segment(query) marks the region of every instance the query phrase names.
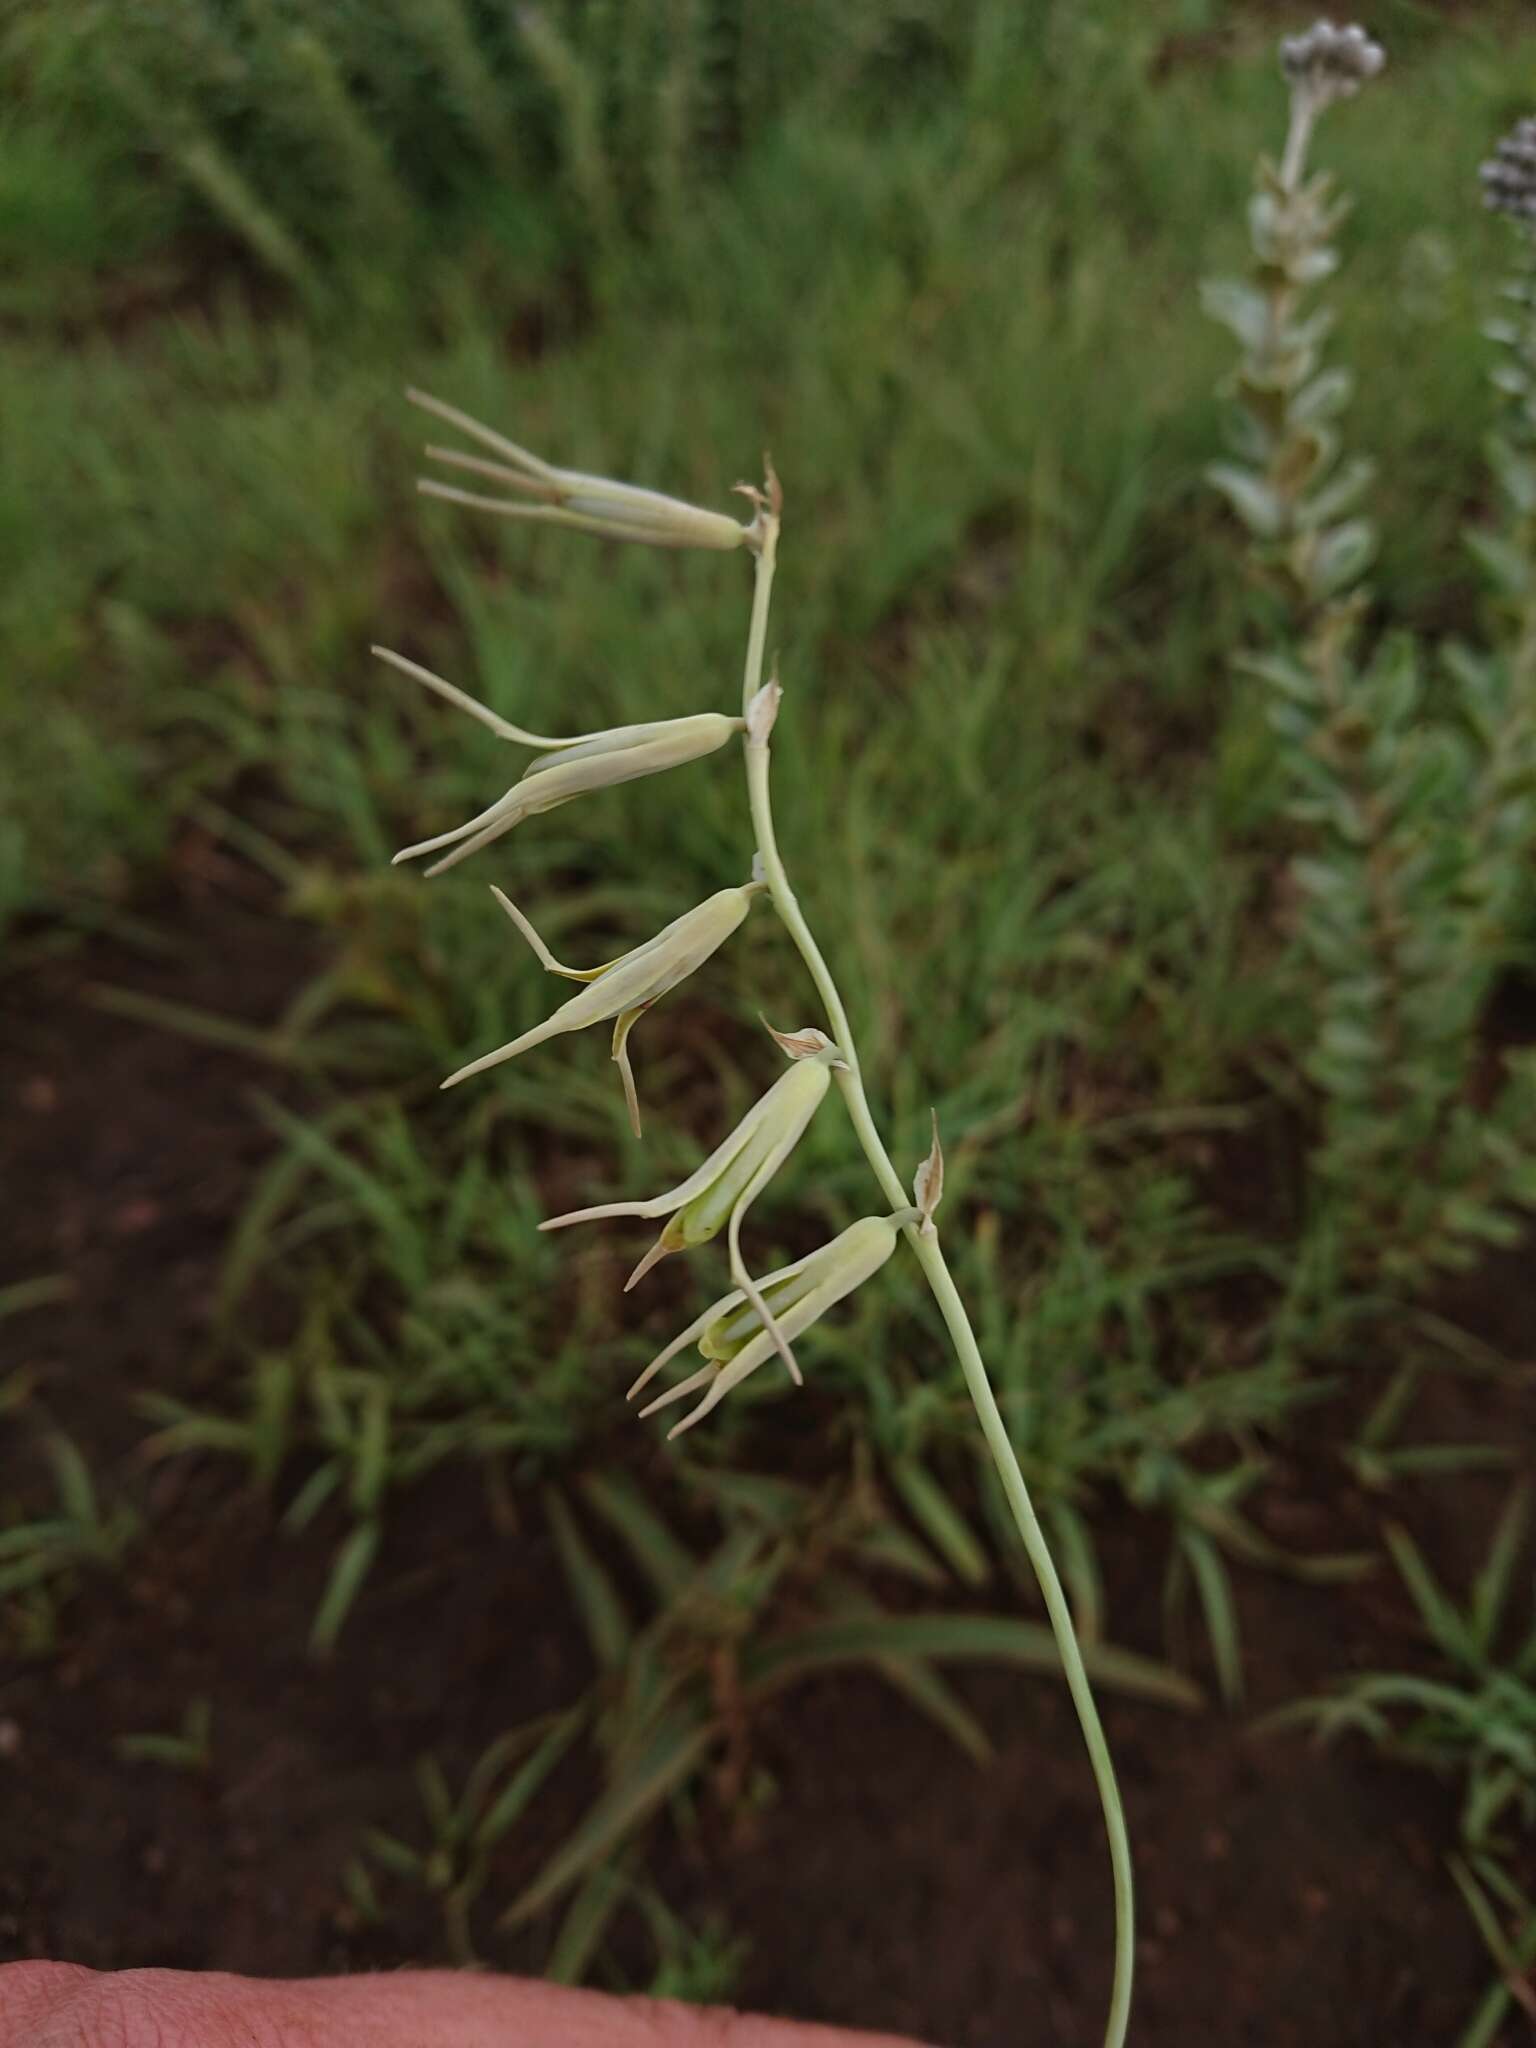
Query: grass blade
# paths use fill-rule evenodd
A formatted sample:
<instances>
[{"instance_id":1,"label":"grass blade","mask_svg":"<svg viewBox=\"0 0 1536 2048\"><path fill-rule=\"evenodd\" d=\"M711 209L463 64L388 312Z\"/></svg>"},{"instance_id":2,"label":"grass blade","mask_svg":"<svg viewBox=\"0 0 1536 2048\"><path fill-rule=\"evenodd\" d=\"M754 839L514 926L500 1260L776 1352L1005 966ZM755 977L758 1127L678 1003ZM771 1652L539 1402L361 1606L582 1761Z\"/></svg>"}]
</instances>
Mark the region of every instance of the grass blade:
<instances>
[{"instance_id":1,"label":"grass blade","mask_svg":"<svg viewBox=\"0 0 1536 2048\"><path fill-rule=\"evenodd\" d=\"M582 1491L591 1505L628 1546L636 1563L665 1603L684 1591L698 1575L699 1563L650 1506L633 1482L623 1477L592 1474L582 1480Z\"/></svg>"},{"instance_id":2,"label":"grass blade","mask_svg":"<svg viewBox=\"0 0 1536 2048\"><path fill-rule=\"evenodd\" d=\"M531 1885L503 1914L498 1924L505 1929L524 1924L601 1861L612 1856L629 1834L644 1823L697 1766L717 1734L713 1724L678 1712L662 1723L626 1775L609 1787Z\"/></svg>"},{"instance_id":3,"label":"grass blade","mask_svg":"<svg viewBox=\"0 0 1536 2048\"><path fill-rule=\"evenodd\" d=\"M609 1924L629 1887L619 1869L601 1868L591 1874L572 1899L542 1972L548 1981L568 1985L578 1985L587 1974Z\"/></svg>"},{"instance_id":4,"label":"grass blade","mask_svg":"<svg viewBox=\"0 0 1536 2048\"><path fill-rule=\"evenodd\" d=\"M936 1614L813 1622L792 1635L748 1651L742 1663L748 1683L777 1687L819 1670L888 1656L1005 1663L1059 1679L1062 1674L1054 1640L1047 1626L997 1615ZM1082 1648L1089 1677L1105 1687L1172 1707L1194 1709L1202 1705L1203 1693L1195 1683L1159 1662L1110 1645L1092 1644Z\"/></svg>"},{"instance_id":5,"label":"grass blade","mask_svg":"<svg viewBox=\"0 0 1536 2048\"><path fill-rule=\"evenodd\" d=\"M1529 1517L1530 1488L1522 1483L1513 1489L1502 1513L1484 1563L1473 1582L1469 1618L1472 1637L1481 1656L1490 1655L1517 1558L1525 1536Z\"/></svg>"},{"instance_id":6,"label":"grass blade","mask_svg":"<svg viewBox=\"0 0 1536 2048\"><path fill-rule=\"evenodd\" d=\"M978 1538L933 1475L916 1458L893 1460L889 1468L891 1480L906 1507L936 1550L963 1583L979 1589L991 1576L989 1560Z\"/></svg>"},{"instance_id":7,"label":"grass blade","mask_svg":"<svg viewBox=\"0 0 1536 2048\"><path fill-rule=\"evenodd\" d=\"M595 1656L602 1667L611 1670L622 1665L631 1641L632 1629L621 1600L609 1576L579 1532L564 1499L551 1487L545 1494L546 1512L570 1592L580 1613Z\"/></svg>"},{"instance_id":8,"label":"grass blade","mask_svg":"<svg viewBox=\"0 0 1536 2048\"><path fill-rule=\"evenodd\" d=\"M338 1551L310 1632L309 1650L312 1657L324 1658L333 1650L341 1629L375 1559L381 1538L380 1524L374 1519L358 1524L350 1533Z\"/></svg>"},{"instance_id":9,"label":"grass blade","mask_svg":"<svg viewBox=\"0 0 1536 2048\"><path fill-rule=\"evenodd\" d=\"M492 1847L521 1816L581 1729L586 1717L586 1707L580 1706L560 1716L536 1748L514 1773L475 1828L473 1837L476 1848L484 1850Z\"/></svg>"},{"instance_id":10,"label":"grass blade","mask_svg":"<svg viewBox=\"0 0 1536 2048\"><path fill-rule=\"evenodd\" d=\"M1217 1548L1202 1531L1187 1526L1181 1530L1179 1540L1193 1576L1201 1606L1223 1700L1230 1706L1238 1704L1243 1694L1242 1660L1237 1618L1228 1572Z\"/></svg>"}]
</instances>

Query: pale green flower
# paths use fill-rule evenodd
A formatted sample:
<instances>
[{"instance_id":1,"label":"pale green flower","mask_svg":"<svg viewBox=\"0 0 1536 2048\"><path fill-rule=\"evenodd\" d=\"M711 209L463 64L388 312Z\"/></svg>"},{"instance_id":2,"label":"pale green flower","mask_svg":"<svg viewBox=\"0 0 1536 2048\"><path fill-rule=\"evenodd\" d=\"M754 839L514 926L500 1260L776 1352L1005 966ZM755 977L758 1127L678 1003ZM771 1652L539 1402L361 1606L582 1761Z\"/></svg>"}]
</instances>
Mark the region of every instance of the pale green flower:
<instances>
[{"instance_id":1,"label":"pale green flower","mask_svg":"<svg viewBox=\"0 0 1536 2048\"><path fill-rule=\"evenodd\" d=\"M772 1033L781 1048L790 1054L792 1064L742 1118L731 1133L688 1178L666 1192L645 1200L613 1202L549 1218L539 1227L547 1232L578 1223L621 1217L668 1218L663 1231L624 1284L627 1291L664 1256L709 1242L729 1222L733 1241L742 1216L798 1142L827 1091L832 1070L844 1066L839 1049L819 1030L810 1029L796 1034Z\"/></svg>"},{"instance_id":2,"label":"pale green flower","mask_svg":"<svg viewBox=\"0 0 1536 2048\"><path fill-rule=\"evenodd\" d=\"M501 738L544 751L545 757L531 763L517 783L486 810L451 830L400 850L393 857L395 864L450 846L455 849L425 871L430 875L441 873L499 838L530 817L545 813L589 791L634 780L707 756L745 728L744 718L708 713L619 727L571 738L543 737L508 722L435 673L385 648L376 646L372 652L479 720Z\"/></svg>"},{"instance_id":3,"label":"pale green flower","mask_svg":"<svg viewBox=\"0 0 1536 2048\"><path fill-rule=\"evenodd\" d=\"M770 1326L739 1287L712 1304L653 1359L628 1392L632 1400L683 1347L694 1341L708 1363L641 1409L644 1417L705 1387L704 1397L668 1433L672 1438L695 1425L778 1349ZM811 1254L765 1277L757 1286L769 1312L786 1339L797 1336L882 1267L891 1254L903 1226L919 1221L919 1211L905 1208L883 1217L865 1217Z\"/></svg>"},{"instance_id":4,"label":"pale green flower","mask_svg":"<svg viewBox=\"0 0 1536 2048\"><path fill-rule=\"evenodd\" d=\"M422 493L508 517L556 525L606 538L669 548L698 548L726 551L754 544L758 527L642 487L552 466L463 412L415 389L406 397L505 458L496 462L451 448L430 447L427 454L446 465L489 477L519 495L508 499L472 492L428 478L418 483Z\"/></svg>"},{"instance_id":5,"label":"pale green flower","mask_svg":"<svg viewBox=\"0 0 1536 2048\"><path fill-rule=\"evenodd\" d=\"M657 1000L689 976L738 928L764 884L756 880L717 892L679 917L650 939L615 960L590 970L575 970L556 961L530 922L499 888L492 891L549 972L588 984L548 1018L502 1047L462 1067L441 1084L445 1089L516 1056L552 1037L615 1019L612 1056L619 1066L632 1126L640 1134L639 1106L627 1052L627 1037L636 1020Z\"/></svg>"}]
</instances>

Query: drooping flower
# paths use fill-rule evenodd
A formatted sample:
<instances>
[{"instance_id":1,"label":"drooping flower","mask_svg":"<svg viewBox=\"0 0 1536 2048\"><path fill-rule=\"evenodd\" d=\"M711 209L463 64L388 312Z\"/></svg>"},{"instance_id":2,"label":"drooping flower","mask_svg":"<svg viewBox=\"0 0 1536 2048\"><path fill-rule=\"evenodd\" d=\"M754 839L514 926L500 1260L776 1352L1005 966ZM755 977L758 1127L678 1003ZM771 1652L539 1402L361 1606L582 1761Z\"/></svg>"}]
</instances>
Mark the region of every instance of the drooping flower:
<instances>
[{"instance_id":1,"label":"drooping flower","mask_svg":"<svg viewBox=\"0 0 1536 2048\"><path fill-rule=\"evenodd\" d=\"M479 720L503 739L541 750L544 757L531 763L517 783L487 809L455 828L405 848L393 855L395 864L449 847L454 849L425 871L431 876L444 871L503 836L530 817L548 812L580 795L661 772L711 754L744 729L745 720L712 712L619 727L570 738L543 737L508 722L443 678L388 649L376 646L372 652Z\"/></svg>"},{"instance_id":2,"label":"drooping flower","mask_svg":"<svg viewBox=\"0 0 1536 2048\"><path fill-rule=\"evenodd\" d=\"M653 1003L693 973L738 928L764 884L755 880L713 893L632 951L590 971L569 968L556 960L528 919L499 888L492 891L548 972L588 984L549 1017L509 1043L465 1065L440 1084L445 1088L515 1057L552 1037L615 1019L611 1054L619 1067L633 1130L640 1135L639 1106L626 1043L634 1023Z\"/></svg>"},{"instance_id":3,"label":"drooping flower","mask_svg":"<svg viewBox=\"0 0 1536 2048\"><path fill-rule=\"evenodd\" d=\"M832 1071L845 1065L837 1046L817 1029L791 1034L771 1033L793 1062L743 1116L731 1133L688 1178L666 1192L645 1200L612 1202L549 1218L539 1228L550 1231L585 1222L622 1217L667 1218L663 1231L626 1281L626 1292L666 1255L708 1243L729 1222L733 1235L748 1207L797 1144L826 1093Z\"/></svg>"},{"instance_id":4,"label":"drooping flower","mask_svg":"<svg viewBox=\"0 0 1536 2048\"><path fill-rule=\"evenodd\" d=\"M509 517L556 525L606 538L668 548L699 548L724 551L757 544L758 527L643 487L555 467L461 411L418 390L408 390L407 398L497 453L499 462L451 448L429 447L426 453L443 464L493 479L518 496L506 498L467 491L431 478L419 480L422 493Z\"/></svg>"},{"instance_id":5,"label":"drooping flower","mask_svg":"<svg viewBox=\"0 0 1536 2048\"><path fill-rule=\"evenodd\" d=\"M645 1417L703 1388L703 1397L669 1432L669 1438L690 1429L771 1356L776 1348L771 1328L739 1287L712 1304L653 1359L628 1392L632 1400L676 1354L693 1341L707 1363L640 1410ZM920 1221L918 1209L902 1209L885 1216L864 1217L809 1255L765 1277L757 1285L770 1314L786 1338L796 1337L881 1268L889 1257L904 1226Z\"/></svg>"}]
</instances>

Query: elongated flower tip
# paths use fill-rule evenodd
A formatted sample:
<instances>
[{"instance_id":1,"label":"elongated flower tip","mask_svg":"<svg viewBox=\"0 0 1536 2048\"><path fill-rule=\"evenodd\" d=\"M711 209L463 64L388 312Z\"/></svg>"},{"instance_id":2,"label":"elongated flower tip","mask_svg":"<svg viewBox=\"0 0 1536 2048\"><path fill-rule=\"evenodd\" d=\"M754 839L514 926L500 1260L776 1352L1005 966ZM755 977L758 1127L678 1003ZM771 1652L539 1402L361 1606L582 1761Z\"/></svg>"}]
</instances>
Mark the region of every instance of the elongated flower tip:
<instances>
[{"instance_id":1,"label":"elongated flower tip","mask_svg":"<svg viewBox=\"0 0 1536 2048\"><path fill-rule=\"evenodd\" d=\"M1322 17L1308 31L1282 39L1279 49L1281 71L1294 90L1306 92L1320 105L1356 94L1362 85L1379 74L1385 63L1385 50L1358 25L1339 26Z\"/></svg>"},{"instance_id":2,"label":"elongated flower tip","mask_svg":"<svg viewBox=\"0 0 1536 2048\"><path fill-rule=\"evenodd\" d=\"M1524 223L1536 224L1536 118L1523 118L1497 145L1493 157L1482 164L1479 171L1485 205L1491 210L1503 213Z\"/></svg>"}]
</instances>

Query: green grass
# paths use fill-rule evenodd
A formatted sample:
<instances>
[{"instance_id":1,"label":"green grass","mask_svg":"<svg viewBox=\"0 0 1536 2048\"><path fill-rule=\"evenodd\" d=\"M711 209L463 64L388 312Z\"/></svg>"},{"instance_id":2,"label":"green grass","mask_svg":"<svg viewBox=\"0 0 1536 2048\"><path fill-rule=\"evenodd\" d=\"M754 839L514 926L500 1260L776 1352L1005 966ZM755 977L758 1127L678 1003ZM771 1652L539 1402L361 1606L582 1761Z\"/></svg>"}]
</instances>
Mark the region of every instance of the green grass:
<instances>
[{"instance_id":1,"label":"green grass","mask_svg":"<svg viewBox=\"0 0 1536 2048\"><path fill-rule=\"evenodd\" d=\"M1229 665L1262 616L1202 467L1218 450L1227 340L1199 310L1197 280L1242 266L1249 165L1283 120L1268 12L1206 5L873 4L795 11L744 0L549 8L522 34L455 0L303 11L280 0L168 0L125 16L21 6L0 41L0 372L9 398L0 459L0 923L86 930L154 897L172 835L189 818L271 874L285 914L326 936L326 964L258 1051L303 1076L302 1111L268 1110L278 1149L228 1247L220 1306L232 1393L215 1407L143 1387L158 1450L235 1456L289 1524L327 1517L337 1560L311 1640L332 1650L414 1479L452 1458L530 1495L615 1443L624 1384L714 1272L706 1253L617 1313L629 1238L540 1239L540 1214L680 1179L763 1084L758 1008L784 1028L813 1020L788 947L758 919L636 1041L648 1141L633 1148L603 1047L576 1037L439 1100L437 1077L544 1015L551 992L488 898L496 878L569 958L605 958L748 866L746 814L730 755L560 810L436 885L386 866L392 849L478 810L516 773L509 750L366 654L392 644L534 729L559 732L735 705L747 599L740 562L611 551L417 501L415 383L547 454L718 505L770 448L788 492L779 592L779 833L813 925L842 968L897 1159L920 1158L935 1105L949 1154L948 1243L1087 1636L1115 1640L1095 1561L1094 1511L1115 1494L1156 1518L1169 1549L1169 1614L1198 1620L1227 1695L1242 1684L1230 1566L1346 1570L1271 1552L1241 1513L1265 1453L1318 1395L1319 1329L1295 1319L1307 1005L1279 877L1291 844L1261 690ZM1377 616L1435 640L1476 631L1481 599L1460 526L1488 498L1485 318L1508 243L1476 205L1475 164L1536 91L1536 34L1492 7L1471 19L1392 0L1373 24L1393 49L1386 79L1326 124L1318 153L1353 194L1333 353L1357 371L1350 440L1379 460ZM930 1305L897 1263L806 1345L820 1463L868 1456L890 1553L1009 1601L1013 1551ZM867 1205L864 1168L830 1112L750 1219L756 1270L799 1254ZM753 1475L778 1396L767 1379L663 1467L675 1489ZM1321 1341L1329 1369L1397 1369L1422 1326L1338 1299ZM166 1028L229 1036L225 1020L159 1011Z\"/></svg>"}]
</instances>

